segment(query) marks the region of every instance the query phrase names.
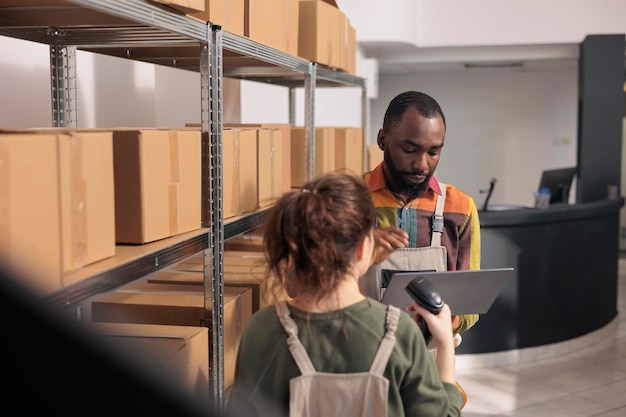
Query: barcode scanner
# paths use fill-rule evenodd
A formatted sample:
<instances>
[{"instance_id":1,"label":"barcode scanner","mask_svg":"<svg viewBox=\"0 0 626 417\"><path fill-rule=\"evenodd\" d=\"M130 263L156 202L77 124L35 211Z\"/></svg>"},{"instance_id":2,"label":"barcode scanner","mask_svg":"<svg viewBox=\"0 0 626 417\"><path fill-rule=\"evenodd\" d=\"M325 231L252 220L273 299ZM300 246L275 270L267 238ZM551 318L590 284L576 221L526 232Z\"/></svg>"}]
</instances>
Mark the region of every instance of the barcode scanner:
<instances>
[{"instance_id":1,"label":"barcode scanner","mask_svg":"<svg viewBox=\"0 0 626 417\"><path fill-rule=\"evenodd\" d=\"M408 283L405 289L407 292L415 302L429 311L436 316L440 312L444 305L444 301L436 289L432 282L423 276L417 276ZM430 342L432 336L428 328L426 321L422 318L420 324L420 328L427 344Z\"/></svg>"}]
</instances>

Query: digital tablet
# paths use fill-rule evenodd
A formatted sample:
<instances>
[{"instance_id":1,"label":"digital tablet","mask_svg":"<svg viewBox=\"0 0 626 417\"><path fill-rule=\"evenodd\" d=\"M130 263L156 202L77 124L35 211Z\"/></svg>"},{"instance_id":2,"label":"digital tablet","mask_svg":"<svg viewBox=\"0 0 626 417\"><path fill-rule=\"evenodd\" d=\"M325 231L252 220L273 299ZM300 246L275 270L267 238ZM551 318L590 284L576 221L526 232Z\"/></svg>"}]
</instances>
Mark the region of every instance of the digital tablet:
<instances>
[{"instance_id":1,"label":"digital tablet","mask_svg":"<svg viewBox=\"0 0 626 417\"><path fill-rule=\"evenodd\" d=\"M515 277L515 272L513 268L496 268L490 269L455 271L397 271L387 270L389 281L381 299L382 303L396 306L403 310L414 303L405 289L408 283L413 279L419 276L424 276L432 282L443 299L449 305L453 315L476 314L485 314L489 309L505 285Z\"/></svg>"}]
</instances>

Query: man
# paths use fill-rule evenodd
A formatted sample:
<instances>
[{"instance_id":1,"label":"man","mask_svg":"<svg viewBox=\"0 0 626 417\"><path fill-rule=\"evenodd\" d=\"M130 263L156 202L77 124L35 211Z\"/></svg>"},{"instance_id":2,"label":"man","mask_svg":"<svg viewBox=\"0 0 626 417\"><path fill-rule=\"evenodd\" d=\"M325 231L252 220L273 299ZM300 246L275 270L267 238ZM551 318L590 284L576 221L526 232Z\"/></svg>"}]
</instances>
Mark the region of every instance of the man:
<instances>
[{"instance_id":1,"label":"man","mask_svg":"<svg viewBox=\"0 0 626 417\"><path fill-rule=\"evenodd\" d=\"M407 91L392 99L385 114L382 129L378 131L377 142L384 155L383 161L372 171L364 174L364 180L370 189L376 210L377 221L375 258L369 271L362 280L362 291L373 298L380 299L381 287L386 287L383 270L457 270L480 269L480 228L477 208L472 198L452 185L439 183L434 175L444 144L446 129L445 117L438 103L430 96L421 92ZM478 319L478 314L453 317L453 329L456 334L461 333L472 327Z\"/></svg>"}]
</instances>

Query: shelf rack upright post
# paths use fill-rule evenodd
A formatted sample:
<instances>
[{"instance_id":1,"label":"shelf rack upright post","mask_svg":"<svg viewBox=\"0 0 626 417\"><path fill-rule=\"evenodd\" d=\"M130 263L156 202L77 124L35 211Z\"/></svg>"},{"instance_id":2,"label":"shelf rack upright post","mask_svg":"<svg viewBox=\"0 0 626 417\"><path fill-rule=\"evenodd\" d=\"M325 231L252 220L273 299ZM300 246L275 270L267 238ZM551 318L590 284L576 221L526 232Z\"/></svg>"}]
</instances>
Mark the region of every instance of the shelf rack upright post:
<instances>
[{"instance_id":1,"label":"shelf rack upright post","mask_svg":"<svg viewBox=\"0 0 626 417\"><path fill-rule=\"evenodd\" d=\"M259 210L228 222L223 220L222 98L223 76L278 84L289 87L289 123L295 126L295 88L304 86L305 118L304 179L315 177L315 92L318 86L361 86L363 99L362 110L367 108L364 79L329 69L223 30L219 27L186 16L168 12L154 4L139 0L66 0L47 7L58 19L74 11L91 11L99 15L92 23L47 25L28 21L30 9L42 6L4 6L0 0L0 34L49 45L52 92L52 122L55 127L77 128L76 49L200 72L202 163L202 226L199 230L146 245L142 248L126 247L117 249L124 252L123 261L115 259L71 273L74 283L45 297L45 301L53 308L63 312L75 312L75 318L80 319L80 306L92 297L104 293L172 265L194 254L203 252L205 325L211 329L210 358L210 394L218 411L224 408L224 307L223 256L225 240L258 227L264 223L267 210ZM158 46L196 47L193 57L183 56L179 59L158 56ZM238 57L229 56L228 65L224 56L225 50ZM243 58L244 64L238 64L239 58ZM192 64L180 65L191 60Z\"/></svg>"}]
</instances>

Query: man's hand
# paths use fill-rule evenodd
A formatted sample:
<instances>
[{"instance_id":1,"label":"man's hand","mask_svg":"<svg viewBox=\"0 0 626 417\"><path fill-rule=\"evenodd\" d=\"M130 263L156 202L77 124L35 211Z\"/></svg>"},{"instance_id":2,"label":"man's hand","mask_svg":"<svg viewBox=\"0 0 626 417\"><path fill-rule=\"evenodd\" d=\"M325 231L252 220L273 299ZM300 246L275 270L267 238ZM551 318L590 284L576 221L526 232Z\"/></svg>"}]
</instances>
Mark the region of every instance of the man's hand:
<instances>
[{"instance_id":1,"label":"man's hand","mask_svg":"<svg viewBox=\"0 0 626 417\"><path fill-rule=\"evenodd\" d=\"M452 318L452 328L454 333L456 333L458 328L459 328L461 320L461 317L458 315L453 315Z\"/></svg>"},{"instance_id":2,"label":"man's hand","mask_svg":"<svg viewBox=\"0 0 626 417\"><path fill-rule=\"evenodd\" d=\"M405 248L408 244L408 234L400 228L395 226L388 227L380 227L374 229L374 240L375 244L371 264L373 265L381 262L387 259L393 251L399 248Z\"/></svg>"}]
</instances>

